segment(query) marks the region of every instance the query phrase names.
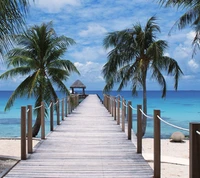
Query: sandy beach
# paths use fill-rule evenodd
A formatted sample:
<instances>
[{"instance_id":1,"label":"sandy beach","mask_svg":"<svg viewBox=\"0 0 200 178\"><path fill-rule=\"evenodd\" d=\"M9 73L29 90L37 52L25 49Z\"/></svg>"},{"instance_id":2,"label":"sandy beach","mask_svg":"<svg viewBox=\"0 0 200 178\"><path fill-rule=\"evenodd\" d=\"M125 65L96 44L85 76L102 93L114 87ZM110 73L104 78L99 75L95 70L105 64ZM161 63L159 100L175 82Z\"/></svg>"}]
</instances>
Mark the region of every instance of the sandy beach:
<instances>
[{"instance_id":1,"label":"sandy beach","mask_svg":"<svg viewBox=\"0 0 200 178\"><path fill-rule=\"evenodd\" d=\"M184 178L188 178L189 176L189 140L184 140L184 142L180 143L174 142L170 142L170 139L162 139L161 142L161 172L162 178L177 178L179 177ZM148 138L144 138L142 143L143 145L143 156L148 162L152 168L153 170L153 139Z\"/></svg>"},{"instance_id":2,"label":"sandy beach","mask_svg":"<svg viewBox=\"0 0 200 178\"><path fill-rule=\"evenodd\" d=\"M14 138L0 138L0 177L1 177L11 168L20 160L21 154L20 152L21 148L20 143L21 143L20 139ZM38 144L40 140L38 139L34 139L33 142L33 147L34 147Z\"/></svg>"},{"instance_id":3,"label":"sandy beach","mask_svg":"<svg viewBox=\"0 0 200 178\"><path fill-rule=\"evenodd\" d=\"M171 143L169 139L162 139L161 144L162 142L161 149L162 156L161 161L162 159L161 168L161 172L162 178L177 178L179 177L184 178L188 178L189 176L189 142L190 141L186 140L182 143L176 143L172 142ZM9 168L16 164L19 159L20 161L20 140L18 139L0 139L0 178L2 173L4 173L9 170ZM143 155L153 169L153 139L149 138L144 138L143 141ZM33 145L36 145L39 141L40 140L33 140Z\"/></svg>"}]
</instances>

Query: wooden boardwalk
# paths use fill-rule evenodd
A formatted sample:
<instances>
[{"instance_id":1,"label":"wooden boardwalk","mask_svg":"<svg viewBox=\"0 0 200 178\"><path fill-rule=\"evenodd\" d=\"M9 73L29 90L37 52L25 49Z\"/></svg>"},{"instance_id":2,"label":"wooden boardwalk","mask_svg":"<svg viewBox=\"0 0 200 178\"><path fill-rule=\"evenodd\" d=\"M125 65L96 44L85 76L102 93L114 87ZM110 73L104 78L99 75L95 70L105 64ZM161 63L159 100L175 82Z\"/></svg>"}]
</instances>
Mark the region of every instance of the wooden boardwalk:
<instances>
[{"instance_id":1,"label":"wooden boardwalk","mask_svg":"<svg viewBox=\"0 0 200 178\"><path fill-rule=\"evenodd\" d=\"M27 160L19 162L5 177L13 177L17 178L30 177L52 177L56 178L60 177L67 178L136 178L148 178L153 177L153 172L147 162L143 159L142 155L136 153L136 149L130 140L128 140L126 135L116 123L100 101L96 95L89 95L62 123L62 124L57 127L54 132L50 133L46 139L47 140L42 141L35 151Z\"/></svg>"}]
</instances>

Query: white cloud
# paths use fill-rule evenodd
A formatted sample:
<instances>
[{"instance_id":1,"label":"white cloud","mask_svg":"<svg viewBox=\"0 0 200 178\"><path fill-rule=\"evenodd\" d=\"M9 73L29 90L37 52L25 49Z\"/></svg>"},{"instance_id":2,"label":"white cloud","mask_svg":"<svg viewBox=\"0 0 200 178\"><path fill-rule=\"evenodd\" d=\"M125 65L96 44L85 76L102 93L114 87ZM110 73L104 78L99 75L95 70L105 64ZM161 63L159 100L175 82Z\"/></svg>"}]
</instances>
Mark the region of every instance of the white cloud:
<instances>
[{"instance_id":1,"label":"white cloud","mask_svg":"<svg viewBox=\"0 0 200 178\"><path fill-rule=\"evenodd\" d=\"M96 46L92 47L88 46L84 48L79 51L74 51L71 55L73 59L79 62L88 61L101 61L101 62L105 61L106 57L106 53L104 49L100 46Z\"/></svg>"},{"instance_id":2,"label":"white cloud","mask_svg":"<svg viewBox=\"0 0 200 178\"><path fill-rule=\"evenodd\" d=\"M79 6L81 4L80 0L35 0L35 3L34 4L39 8L46 11L46 10L50 13L56 13L58 12L63 8L68 5L71 6ZM67 7L66 8L67 10Z\"/></svg>"},{"instance_id":3,"label":"white cloud","mask_svg":"<svg viewBox=\"0 0 200 178\"><path fill-rule=\"evenodd\" d=\"M195 62L196 61L192 59L188 62L189 68L190 66L191 71L196 72L199 70L199 64Z\"/></svg>"},{"instance_id":4,"label":"white cloud","mask_svg":"<svg viewBox=\"0 0 200 178\"><path fill-rule=\"evenodd\" d=\"M82 37L91 36L89 37L93 36L97 36L99 35L101 36L105 34L106 32L107 34L107 30L103 27L98 24L89 24L87 28L87 30L84 30L80 31L79 35Z\"/></svg>"},{"instance_id":5,"label":"white cloud","mask_svg":"<svg viewBox=\"0 0 200 178\"><path fill-rule=\"evenodd\" d=\"M86 82L90 82L94 83L97 82L101 81L100 82L104 81L104 80L101 73L102 68L102 64L93 62L91 61L87 61L86 63L82 63L76 62L74 63L77 68L81 74L81 78L85 80Z\"/></svg>"}]
</instances>

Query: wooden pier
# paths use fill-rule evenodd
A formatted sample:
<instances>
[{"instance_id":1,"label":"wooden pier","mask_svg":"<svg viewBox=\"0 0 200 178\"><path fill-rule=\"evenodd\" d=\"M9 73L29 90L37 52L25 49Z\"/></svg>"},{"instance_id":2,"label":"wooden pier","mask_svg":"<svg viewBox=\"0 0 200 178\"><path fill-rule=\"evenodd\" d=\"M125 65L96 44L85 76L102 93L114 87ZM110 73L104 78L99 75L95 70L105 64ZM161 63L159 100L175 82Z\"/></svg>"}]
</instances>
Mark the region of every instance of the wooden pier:
<instances>
[{"instance_id":1,"label":"wooden pier","mask_svg":"<svg viewBox=\"0 0 200 178\"><path fill-rule=\"evenodd\" d=\"M132 142L127 139L126 133L121 131L121 126L116 123L96 95L89 95L73 112L72 114L68 115L62 123L51 133L43 140L27 160L21 160L5 177L23 178L24 177L53 177L57 178L61 177L66 178L135 178L153 178L153 171L141 155L136 153L136 148Z\"/></svg>"}]
</instances>

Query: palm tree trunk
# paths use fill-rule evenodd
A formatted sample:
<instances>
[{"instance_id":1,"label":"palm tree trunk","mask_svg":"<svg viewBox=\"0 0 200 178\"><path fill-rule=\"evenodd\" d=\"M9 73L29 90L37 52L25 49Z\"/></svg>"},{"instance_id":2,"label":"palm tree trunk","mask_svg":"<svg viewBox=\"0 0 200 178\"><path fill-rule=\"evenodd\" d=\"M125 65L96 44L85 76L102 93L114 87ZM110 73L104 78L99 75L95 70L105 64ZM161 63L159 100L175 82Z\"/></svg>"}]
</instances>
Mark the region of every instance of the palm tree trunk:
<instances>
[{"instance_id":1,"label":"palm tree trunk","mask_svg":"<svg viewBox=\"0 0 200 178\"><path fill-rule=\"evenodd\" d=\"M143 76L143 111L146 115L147 113L147 98L146 83L146 79L147 71L144 71ZM147 118L147 117L143 115L142 122L142 132L143 136L144 136L146 132Z\"/></svg>"},{"instance_id":2,"label":"palm tree trunk","mask_svg":"<svg viewBox=\"0 0 200 178\"><path fill-rule=\"evenodd\" d=\"M39 115L36 119L35 123L32 129L32 136L35 137L36 137L40 129L41 121L41 119Z\"/></svg>"}]
</instances>

